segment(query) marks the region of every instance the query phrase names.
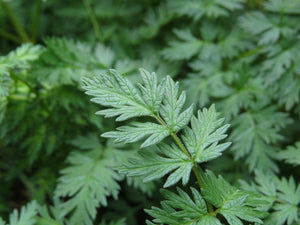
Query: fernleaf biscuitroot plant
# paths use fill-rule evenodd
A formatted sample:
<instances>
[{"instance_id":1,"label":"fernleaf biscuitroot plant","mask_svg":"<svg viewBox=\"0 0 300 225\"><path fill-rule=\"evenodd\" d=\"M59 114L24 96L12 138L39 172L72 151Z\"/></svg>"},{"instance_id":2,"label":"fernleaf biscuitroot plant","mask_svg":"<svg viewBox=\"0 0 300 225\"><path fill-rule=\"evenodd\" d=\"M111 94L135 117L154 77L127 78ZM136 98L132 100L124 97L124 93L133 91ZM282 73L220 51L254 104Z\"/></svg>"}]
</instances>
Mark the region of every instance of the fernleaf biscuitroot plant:
<instances>
[{"instance_id":1,"label":"fernleaf biscuitroot plant","mask_svg":"<svg viewBox=\"0 0 300 225\"><path fill-rule=\"evenodd\" d=\"M109 74L101 74L95 78L83 78L84 88L87 94L93 96L92 101L107 108L96 113L108 117L117 116L117 122L140 117L150 117L148 122L133 122L117 128L117 131L110 131L101 135L104 137L113 138L118 142L132 143L142 139L141 147L146 149L140 150L138 154L118 168L121 172L133 177L142 177L145 182L168 176L163 186L162 193L166 200L161 202L161 208L154 207L145 211L154 218L151 222L147 220L147 224L221 224L225 220L231 225L243 224L242 221L254 222L262 225L262 218L267 214L259 209L266 203L260 200L258 194L242 191L232 186L221 177L217 177L210 171L201 169L201 163L207 162L220 156L225 149L229 146L230 142L220 142L227 137L226 132L230 125L223 123L224 119L220 118L213 104L209 109L197 110L197 116L193 115L193 105L184 108L186 97L185 92L179 92L179 83L175 81L169 76L159 82L156 74L140 69L143 82L134 85L123 75L114 70L110 70ZM165 188L174 185L178 186L181 179L183 185L190 185L190 191L184 191L178 187L177 194ZM190 175L192 171L197 181L196 186L190 182Z\"/></svg>"}]
</instances>

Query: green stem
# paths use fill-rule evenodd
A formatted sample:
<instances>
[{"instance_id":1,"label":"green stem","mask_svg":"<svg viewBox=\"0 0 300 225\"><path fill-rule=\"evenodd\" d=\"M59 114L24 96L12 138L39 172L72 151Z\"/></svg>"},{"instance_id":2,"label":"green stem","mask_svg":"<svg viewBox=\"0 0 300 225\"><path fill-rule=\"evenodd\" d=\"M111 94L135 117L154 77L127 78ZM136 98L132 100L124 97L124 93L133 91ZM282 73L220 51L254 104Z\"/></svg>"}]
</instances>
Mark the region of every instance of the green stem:
<instances>
[{"instance_id":1,"label":"green stem","mask_svg":"<svg viewBox=\"0 0 300 225\"><path fill-rule=\"evenodd\" d=\"M249 51L244 52L240 54L238 58L243 58L251 56L259 52L265 48L263 47L257 47L257 48L249 50Z\"/></svg>"},{"instance_id":2,"label":"green stem","mask_svg":"<svg viewBox=\"0 0 300 225\"><path fill-rule=\"evenodd\" d=\"M166 127L171 131L171 135L174 140L184 154L193 162L194 162L194 159L192 157L192 156L183 143L177 135L176 133L172 132L168 125L165 122L159 115L154 115L154 118L162 125ZM193 171L195 175L200 188L200 190L205 188L205 186L200 174L200 170L203 174L204 172L199 168L198 170L198 167L196 163L193 166ZM208 213L212 213L213 211L213 206L208 202L206 202L208 210Z\"/></svg>"},{"instance_id":3,"label":"green stem","mask_svg":"<svg viewBox=\"0 0 300 225\"><path fill-rule=\"evenodd\" d=\"M5 38L9 40L13 41L19 44L21 44L21 42L17 37L10 33L4 30L0 29L0 35Z\"/></svg>"},{"instance_id":4,"label":"green stem","mask_svg":"<svg viewBox=\"0 0 300 225\"><path fill-rule=\"evenodd\" d=\"M35 0L35 5L32 22L32 32L31 39L34 44L36 41L37 35L39 24L40 18L40 14L42 2L41 0Z\"/></svg>"},{"instance_id":5,"label":"green stem","mask_svg":"<svg viewBox=\"0 0 300 225\"><path fill-rule=\"evenodd\" d=\"M256 125L252 116L250 112L247 110L247 114L250 121L250 122L252 129L255 129Z\"/></svg>"},{"instance_id":6,"label":"green stem","mask_svg":"<svg viewBox=\"0 0 300 225\"><path fill-rule=\"evenodd\" d=\"M194 161L190 153L185 147L179 138L175 133L171 133L171 135L179 147L186 156L188 156L191 161Z\"/></svg>"},{"instance_id":7,"label":"green stem","mask_svg":"<svg viewBox=\"0 0 300 225\"><path fill-rule=\"evenodd\" d=\"M99 23L98 24L97 19L91 7L90 2L89 0L83 0L83 3L87 11L90 18L91 22L93 26L94 31L99 41L102 43L104 42Z\"/></svg>"},{"instance_id":8,"label":"green stem","mask_svg":"<svg viewBox=\"0 0 300 225\"><path fill-rule=\"evenodd\" d=\"M30 39L29 39L27 34L21 25L18 19L7 2L3 1L1 1L2 5L4 9L8 15L11 21L17 32L20 36L22 40L22 42L30 42Z\"/></svg>"}]
</instances>

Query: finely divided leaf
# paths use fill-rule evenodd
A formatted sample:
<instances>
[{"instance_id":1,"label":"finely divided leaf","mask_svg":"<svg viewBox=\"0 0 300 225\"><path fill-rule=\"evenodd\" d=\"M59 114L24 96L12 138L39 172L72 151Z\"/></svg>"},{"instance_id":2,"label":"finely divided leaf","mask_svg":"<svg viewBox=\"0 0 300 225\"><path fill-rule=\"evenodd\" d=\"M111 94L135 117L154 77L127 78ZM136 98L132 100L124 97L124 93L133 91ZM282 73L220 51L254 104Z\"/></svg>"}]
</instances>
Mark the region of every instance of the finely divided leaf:
<instances>
[{"instance_id":1,"label":"finely divided leaf","mask_svg":"<svg viewBox=\"0 0 300 225\"><path fill-rule=\"evenodd\" d=\"M225 133L229 126L228 124L221 126L224 120L222 117L220 120L214 106L213 105L208 109L204 108L202 112L198 110L198 118L193 117L191 121L191 128L186 128L183 136L183 140L187 148L192 154L194 157L195 161L199 163L211 160L221 155L222 151L223 151L232 143L226 142L228 143L218 144L219 141L227 137Z\"/></svg>"},{"instance_id":2,"label":"finely divided leaf","mask_svg":"<svg viewBox=\"0 0 300 225\"><path fill-rule=\"evenodd\" d=\"M232 149L235 155L235 158L238 159L244 156L247 156L246 162L249 166L250 171L251 170L257 169L277 171L278 169L277 165L274 163L273 159L277 157L276 148L272 144L278 143L282 138L280 131L281 127L287 126L291 121L287 114L277 111L276 108L272 107L265 108L261 107L257 107L251 111L249 110L237 116L233 121L233 125L234 129L230 137L234 144L233 145Z\"/></svg>"},{"instance_id":3,"label":"finely divided leaf","mask_svg":"<svg viewBox=\"0 0 300 225\"><path fill-rule=\"evenodd\" d=\"M242 9L244 0L232 0L228 1L218 0L212 0L208 2L207 2L203 0L189 0L185 1L177 0L171 0L169 1L170 7L174 12L175 13L181 15L185 15L189 17L191 17L195 20L198 20L205 15L206 17L211 18L216 18L220 17L229 16L231 11Z\"/></svg>"},{"instance_id":4,"label":"finely divided leaf","mask_svg":"<svg viewBox=\"0 0 300 225\"><path fill-rule=\"evenodd\" d=\"M184 185L188 182L193 163L179 148L175 145L170 146L165 144L160 144L155 151L153 149L140 151L138 156L130 160L118 169L122 172L127 174L130 176L135 176L142 177L144 182L146 182L163 177L167 174L170 173L168 178L164 185L166 187L173 185L181 179Z\"/></svg>"},{"instance_id":5,"label":"finely divided leaf","mask_svg":"<svg viewBox=\"0 0 300 225\"><path fill-rule=\"evenodd\" d=\"M265 212L260 211L259 206L266 203L262 200L260 200L260 197L253 193L242 191L231 185L221 177L216 177L211 171L207 171L202 177L204 183L204 187L202 190L203 197L210 203L219 209L219 213L222 214L230 225L243 225L241 219L251 222L262 224L261 218L266 216Z\"/></svg>"},{"instance_id":6,"label":"finely divided leaf","mask_svg":"<svg viewBox=\"0 0 300 225\"><path fill-rule=\"evenodd\" d=\"M177 132L188 124L193 114L193 105L192 105L187 109L185 111L181 112L185 102L186 98L185 91L180 94L179 93L179 83L177 82L175 83L171 77L167 76L166 82L165 95L165 96L163 100L163 105L160 111L162 117L168 126L173 132Z\"/></svg>"},{"instance_id":7,"label":"finely divided leaf","mask_svg":"<svg viewBox=\"0 0 300 225\"><path fill-rule=\"evenodd\" d=\"M278 157L281 159L285 160L285 162L289 163L296 166L299 165L300 165L300 142L296 142L295 144L295 148L294 146L287 146L289 147L285 150L283 150L278 153Z\"/></svg>"},{"instance_id":8,"label":"finely divided leaf","mask_svg":"<svg viewBox=\"0 0 300 225\"><path fill-rule=\"evenodd\" d=\"M110 70L110 74L102 74L96 78L92 79L84 78L83 81L85 85L83 88L86 89L86 93L93 96L92 101L104 106L108 106L113 108L99 111L98 114L104 115L108 117L115 116L119 116L116 120L125 120L130 118L139 116L152 115L152 112L147 106L135 87L124 77L115 70Z\"/></svg>"},{"instance_id":9,"label":"finely divided leaf","mask_svg":"<svg viewBox=\"0 0 300 225\"><path fill-rule=\"evenodd\" d=\"M101 205L107 205L107 197L111 195L116 198L120 187L119 186L118 182L122 177L110 167L114 161L114 156L112 152L108 150L103 152L98 148L95 150L83 153L73 152L68 159L71 165L61 171L62 175L59 179L59 183L56 189L55 194L56 197L69 197L69 199L60 205L60 217L63 217L69 214L71 214L70 220L72 224L90 225L95 218L97 213L97 208Z\"/></svg>"},{"instance_id":10,"label":"finely divided leaf","mask_svg":"<svg viewBox=\"0 0 300 225\"><path fill-rule=\"evenodd\" d=\"M23 206L21 209L20 213L15 209L11 215L10 213L9 221L10 221L9 225L34 225L35 223L35 219L37 212L36 213L37 207L37 206L36 202L30 202L32 203L28 203L27 206Z\"/></svg>"},{"instance_id":11,"label":"finely divided leaf","mask_svg":"<svg viewBox=\"0 0 300 225\"><path fill-rule=\"evenodd\" d=\"M9 91L11 82L11 79L8 72L2 72L2 74L0 70L0 88L1 86L0 91L0 103L2 99L2 98L7 96L9 95ZM0 68L1 66L1 60L0 62Z\"/></svg>"},{"instance_id":12,"label":"finely divided leaf","mask_svg":"<svg viewBox=\"0 0 300 225\"><path fill-rule=\"evenodd\" d=\"M132 85L128 79L114 70L110 70L110 74L102 74L96 78L92 79L84 78L83 81L85 85L83 88L87 90L86 93L93 96L92 101L93 101L101 105L111 107L100 111L96 113L108 117L118 116L117 121L122 121L133 117L144 116L152 116L157 113L164 95L164 81L158 84L157 80L157 76L155 73L151 73L143 69L139 69L143 80L143 84L139 84L142 96L136 87Z\"/></svg>"},{"instance_id":13,"label":"finely divided leaf","mask_svg":"<svg viewBox=\"0 0 300 225\"><path fill-rule=\"evenodd\" d=\"M194 188L190 188L192 193L193 197L192 199L186 192L179 188L177 188L178 195L172 192L167 190L163 190L161 191L166 200L162 201L161 204L162 208L153 207L149 210L145 210L148 214L155 218L153 221L158 224L171 224L175 225L190 224L200 225L205 219L208 215L206 204L204 200L199 191ZM216 219L212 221L218 221L218 219L214 218ZM151 222L147 224L152 224Z\"/></svg>"},{"instance_id":14,"label":"finely divided leaf","mask_svg":"<svg viewBox=\"0 0 300 225\"><path fill-rule=\"evenodd\" d=\"M96 112L107 117L118 116L116 120L121 121L134 117L143 116L150 116L155 119L161 125L150 122L142 123L133 123L132 126L123 126L118 128L118 131L107 132L102 136L114 138L119 142L124 142L129 143L137 141L142 138L150 135L142 145L144 147L158 143L171 133L175 133L186 126L189 123L193 113L193 105L182 112L186 97L184 92L179 93L179 86L178 82L175 83L171 77L167 76L166 80L158 83L156 74L140 68L140 72L143 79L143 83L139 84L139 90L125 77L114 70L110 70L110 74L102 74L96 78L92 79L86 78L82 80L85 84L86 93L93 96L92 101L109 108Z\"/></svg>"},{"instance_id":15,"label":"finely divided leaf","mask_svg":"<svg viewBox=\"0 0 300 225\"><path fill-rule=\"evenodd\" d=\"M173 41L169 42L169 47L166 48L162 50L162 56L167 59L171 61L181 60L185 59L189 59L195 55L199 52L203 44L203 42L193 36L190 30L186 29L184 30L174 30L174 33L183 41Z\"/></svg>"},{"instance_id":16,"label":"finely divided leaf","mask_svg":"<svg viewBox=\"0 0 300 225\"><path fill-rule=\"evenodd\" d=\"M170 191L163 189L161 191L163 195L167 200L165 201L167 204L175 209L177 209L182 210L177 212L176 211L176 216L184 216L190 218L197 217L200 215L205 215L207 212L206 204L203 198L199 192L194 188L191 188L192 193L193 195L193 199L191 199L189 195L181 189L177 188L178 195Z\"/></svg>"},{"instance_id":17,"label":"finely divided leaf","mask_svg":"<svg viewBox=\"0 0 300 225\"><path fill-rule=\"evenodd\" d=\"M165 85L164 87L164 82L158 84L157 80L157 76L155 73L151 73L147 71L144 69L140 69L140 73L143 79L143 84L145 85L140 84L139 86L141 90L142 94L143 97L146 103L153 112L157 113L160 107L163 98Z\"/></svg>"},{"instance_id":18,"label":"finely divided leaf","mask_svg":"<svg viewBox=\"0 0 300 225\"><path fill-rule=\"evenodd\" d=\"M255 179L256 183L252 183L250 186L243 181L242 187L247 190L252 189L263 194L265 199L269 202L266 209L270 211L270 215L266 219L264 224L269 225L298 224L300 219L299 207L298 206L300 202L300 183L296 184L296 183L293 177L291 177L288 179L284 178L280 179L272 173L265 174L261 171L257 170L255 174Z\"/></svg>"},{"instance_id":19,"label":"finely divided leaf","mask_svg":"<svg viewBox=\"0 0 300 225\"><path fill-rule=\"evenodd\" d=\"M150 145L157 144L170 134L170 130L164 126L157 124L149 122L143 123L135 122L130 124L133 126L122 126L116 129L119 131L112 131L102 134L102 137L110 138L114 138L116 142L121 142L130 143L135 142L141 139L146 136L150 136L142 143L141 147L146 147Z\"/></svg>"}]
</instances>

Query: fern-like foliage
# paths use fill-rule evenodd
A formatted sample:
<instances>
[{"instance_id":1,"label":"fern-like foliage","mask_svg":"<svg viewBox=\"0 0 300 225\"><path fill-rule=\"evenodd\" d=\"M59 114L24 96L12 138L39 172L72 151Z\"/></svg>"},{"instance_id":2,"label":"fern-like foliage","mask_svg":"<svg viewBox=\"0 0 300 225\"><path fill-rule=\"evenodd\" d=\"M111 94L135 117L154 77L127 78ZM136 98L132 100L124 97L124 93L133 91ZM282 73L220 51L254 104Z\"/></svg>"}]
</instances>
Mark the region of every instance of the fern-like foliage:
<instances>
[{"instance_id":1,"label":"fern-like foliage","mask_svg":"<svg viewBox=\"0 0 300 225\"><path fill-rule=\"evenodd\" d=\"M142 96L136 88L124 77L116 71L112 70L110 75L105 74L93 80L89 79L84 79L85 86L83 87L87 90L87 94L95 96L92 101L105 106L112 106L112 108L102 110L96 113L107 117L118 116L116 121L120 121L139 116L151 116L161 123L154 123L150 122L144 123L134 123L130 126L122 127L118 128L119 131L108 132L103 134L103 136L116 138L119 141L124 141L127 135L127 142L133 142L147 136L151 136L143 142L142 147L156 144L169 135L174 135L188 123L192 115L192 106L181 112L185 99L185 93L178 94L178 83L175 83L170 77L158 84L156 74L141 70L142 77L145 85L139 85Z\"/></svg>"},{"instance_id":2,"label":"fern-like foliage","mask_svg":"<svg viewBox=\"0 0 300 225\"><path fill-rule=\"evenodd\" d=\"M38 212L39 216L35 219L37 219L37 225L63 225L64 223L69 224L65 217L61 217L60 214L59 201L56 199L54 199L54 205L52 206L47 207L46 205L42 206L40 205L38 208Z\"/></svg>"},{"instance_id":3,"label":"fern-like foliage","mask_svg":"<svg viewBox=\"0 0 300 225\"><path fill-rule=\"evenodd\" d=\"M250 185L245 182L241 182L243 188L246 190L259 192L263 194L265 199L269 202L266 206L268 210L272 211L268 217L267 217L264 224L270 225L272 224L281 225L285 224L294 225L299 224L300 216L300 184L295 182L295 180L292 176L288 179L284 178L280 179L271 173L264 173L260 171L256 171L255 184L253 181Z\"/></svg>"},{"instance_id":4,"label":"fern-like foliage","mask_svg":"<svg viewBox=\"0 0 300 225\"><path fill-rule=\"evenodd\" d=\"M185 15L189 17L191 17L195 19L199 19L204 16L206 16L210 18L225 17L229 16L230 12L237 9L242 9L243 7L242 2L243 4L244 0L231 0L227 1L217 0L210 1L208 2L203 0L199 1L195 0L189 0L184 2L179 0L171 1L173 0L169 1L170 6L176 14L181 15Z\"/></svg>"},{"instance_id":5,"label":"fern-like foliage","mask_svg":"<svg viewBox=\"0 0 300 225\"><path fill-rule=\"evenodd\" d=\"M39 63L34 68L34 73L38 75L37 79L42 83L47 86L70 85L78 84L81 77L87 74L100 72L112 67L118 68L122 72L128 73L135 69L136 69L136 64L132 61L128 59L120 60L116 60L114 51L111 49L99 43L94 49L88 44L84 42L76 41L63 38L48 38L44 40L47 47L47 50L41 55Z\"/></svg>"},{"instance_id":6,"label":"fern-like foliage","mask_svg":"<svg viewBox=\"0 0 300 225\"><path fill-rule=\"evenodd\" d=\"M18 210L16 209L10 214L9 219L9 223L4 222L0 217L0 224L3 225L34 225L36 220L35 218L37 214L37 203L35 202L30 202L32 203L28 203L27 206L24 206L22 207L20 212L16 211Z\"/></svg>"},{"instance_id":7,"label":"fern-like foliage","mask_svg":"<svg viewBox=\"0 0 300 225\"><path fill-rule=\"evenodd\" d=\"M37 60L39 56L42 52L43 52L44 48L38 45L27 44L23 44L23 45L19 47L15 50L10 52L7 56L1 56L0 59L0 87L1 85L0 94L0 100L9 95L9 91L12 81L11 72L13 71L17 71L21 69L26 69L30 68L30 63L33 61Z\"/></svg>"},{"instance_id":8,"label":"fern-like foliage","mask_svg":"<svg viewBox=\"0 0 300 225\"><path fill-rule=\"evenodd\" d=\"M5 219L12 206L20 209L13 212L13 219L2 224L67 225L106 225L125 224L140 225L145 217L141 210L146 207L150 224L236 224L299 225L299 188L298 169L299 163L300 67L300 45L299 0L155 0L127 1L105 0L67 1L54 0L48 1L36 0L29 4L22 0L0 0L0 53L0 75L0 175L1 179L0 198L0 213ZM91 114L97 110L97 104L89 104L81 88L83 75L87 93L93 96L93 101L101 105L98 114L107 117L116 117L116 122ZM250 184L242 183L243 191L229 184L225 179L234 183L239 178L246 179ZM25 200L36 200L35 210L29 210L31 204L23 206ZM99 131L103 137L114 139L117 143L97 138ZM160 206L150 208L149 202L162 201ZM180 79L186 92L182 92L178 82L173 81ZM156 189L160 184L162 188L163 200ZM140 71L141 77L137 71L137 65L146 69ZM227 135L232 144L223 141ZM222 120L217 110L226 118ZM158 76L147 71L156 71ZM291 178L277 178L284 175ZM111 68L117 69L106 73Z\"/></svg>"},{"instance_id":9,"label":"fern-like foliage","mask_svg":"<svg viewBox=\"0 0 300 225\"><path fill-rule=\"evenodd\" d=\"M229 143L218 145L218 142L226 137L224 134L228 128L228 125L221 126L223 120L218 118L214 107L206 109L202 112L198 111L198 118L192 115L192 105L181 113L185 98L185 93L178 94L179 86L170 77L158 84L156 74L141 69L144 84L139 84L140 91L143 95L124 77L114 70L111 70L111 76L104 74L93 80L88 79L84 79L86 93L94 96L92 101L112 108L102 110L96 113L108 116L117 116L118 121L139 116L152 116L157 122L132 123L131 126L123 126L116 129L119 130L105 133L101 136L113 138L117 141L129 142L134 142L144 137L148 137L140 147L144 147L160 143L166 136L172 136L177 141L178 137L176 133L185 127L183 137L184 145L188 148L182 152L183 143L179 146L159 146L157 151L143 152L141 156L123 168L124 171L129 170L131 175L145 176L144 180L149 181L161 177L177 168L170 176L164 186L169 186L175 183L182 178L184 183L188 182L189 174L194 163L199 163L207 161L219 156L229 145ZM185 126L191 121L191 129ZM136 163L143 160L146 163Z\"/></svg>"},{"instance_id":10,"label":"fern-like foliage","mask_svg":"<svg viewBox=\"0 0 300 225\"><path fill-rule=\"evenodd\" d=\"M64 217L69 214L71 214L70 224L82 224L87 225L92 224L92 221L96 218L97 209L100 205L105 206L107 205L107 197L112 195L116 199L120 188L118 182L123 177L111 168L116 164L115 155L118 154L118 150L112 149L106 149L99 144L98 140L91 136L86 137L89 143L80 147L84 149L89 149L84 152L74 152L69 156L68 161L71 165L61 171L61 176L59 179L59 183L55 192L55 197L70 197L70 199L60 204L59 205L60 212L59 213L60 217ZM92 143L94 147L90 149L89 148Z\"/></svg>"},{"instance_id":11,"label":"fern-like foliage","mask_svg":"<svg viewBox=\"0 0 300 225\"><path fill-rule=\"evenodd\" d=\"M264 201L260 200L260 196L256 196L247 192L239 190L228 183L221 177L216 177L211 171L207 171L203 178L205 184L201 194L196 189L192 188L191 190L193 197L192 199L185 191L178 188L177 190L178 194L166 190L162 190L162 193L166 200L161 203L162 209L153 206L151 210L146 210L149 214L155 218L153 221L146 224L172 224L176 225L185 224L222 224L219 220L215 218L216 213L224 216L230 225L243 225L242 220L263 224L261 218L265 216L265 212L260 211L260 207L264 204ZM219 209L211 214L207 214L207 206L206 201L207 201Z\"/></svg>"},{"instance_id":12,"label":"fern-like foliage","mask_svg":"<svg viewBox=\"0 0 300 225\"><path fill-rule=\"evenodd\" d=\"M116 131L106 133L102 136L113 138L119 142L134 142L146 137L146 140L142 143L141 147L156 145L156 149L150 148L143 150L136 156L123 165L118 167L120 171L134 177L141 177L146 182L169 175L164 184L165 188L175 184L181 179L184 186L188 183L191 171L193 171L201 188L201 193L192 187L193 200L184 190L178 189L179 195L163 190L163 194L167 200L162 202L162 210L156 207L146 211L156 219L147 224L181 224L185 223L202 224L222 224L216 216L221 213L231 225L242 224L241 219L251 222L262 223L261 218L265 216L265 212L260 212L258 208L265 203L259 201L259 197L254 194L243 192L232 186L222 178L217 178L212 172L204 172L198 167L199 163L207 162L219 156L231 143L218 143L228 135L224 134L230 125L222 125L224 120L218 118L218 114L213 105L208 109L199 110L197 117L192 115L192 105L183 111L183 106L185 102L185 92L179 93L179 84L168 76L158 84L156 74L142 69L140 71L143 78L143 83L138 84L138 90L126 77L111 69L109 74L102 74L92 79L84 78L86 93L93 96L92 101L110 108L101 110L98 114L109 116L118 116L116 120L120 121L134 117L150 116L155 122L134 123L130 126L122 126ZM174 144L160 143L168 136L172 136ZM213 206L218 209L214 211Z\"/></svg>"},{"instance_id":13,"label":"fern-like foliage","mask_svg":"<svg viewBox=\"0 0 300 225\"><path fill-rule=\"evenodd\" d=\"M285 162L293 165L296 166L300 165L300 142L296 142L295 145L296 146L288 146L286 150L280 151L278 154L279 159L284 160Z\"/></svg>"},{"instance_id":14,"label":"fern-like foliage","mask_svg":"<svg viewBox=\"0 0 300 225\"><path fill-rule=\"evenodd\" d=\"M174 34L178 39L169 42L169 46L161 51L163 57L171 61L182 60L188 60L194 56L198 56L202 59L214 59L214 60L222 58L232 58L237 55L241 51L250 47L249 43L243 40L244 35L239 28L232 29L219 26L217 30L211 28L218 25L213 25L211 21L205 19L202 23L200 30L200 38L195 36L190 29L174 29Z\"/></svg>"},{"instance_id":15,"label":"fern-like foliage","mask_svg":"<svg viewBox=\"0 0 300 225\"><path fill-rule=\"evenodd\" d=\"M274 161L277 156L278 149L277 149L271 145L277 143L282 139L282 135L279 134L280 128L287 126L291 121L287 116L287 114L274 111L277 110L273 107L265 108L258 107L255 109L242 113L235 118L233 122L234 130L231 135L231 138L235 145L233 145L232 149L235 153L236 158L238 159L246 155L248 155L246 162L249 166L250 170L259 169L265 170L266 168L270 169L274 171L278 171L277 165Z\"/></svg>"}]
</instances>

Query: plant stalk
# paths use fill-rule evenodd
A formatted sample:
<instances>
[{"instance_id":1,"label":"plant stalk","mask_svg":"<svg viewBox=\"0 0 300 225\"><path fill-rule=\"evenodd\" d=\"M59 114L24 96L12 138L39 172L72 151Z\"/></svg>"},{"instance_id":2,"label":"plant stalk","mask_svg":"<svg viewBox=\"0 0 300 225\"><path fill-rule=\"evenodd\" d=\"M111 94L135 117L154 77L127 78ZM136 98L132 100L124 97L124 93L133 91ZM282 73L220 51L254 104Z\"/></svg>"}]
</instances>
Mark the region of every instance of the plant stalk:
<instances>
[{"instance_id":1,"label":"plant stalk","mask_svg":"<svg viewBox=\"0 0 300 225\"><path fill-rule=\"evenodd\" d=\"M20 35L22 42L30 42L30 40L26 32L21 25L20 21L18 19L7 2L3 1L1 1L3 7L7 13L12 23L15 28L16 32Z\"/></svg>"},{"instance_id":2,"label":"plant stalk","mask_svg":"<svg viewBox=\"0 0 300 225\"><path fill-rule=\"evenodd\" d=\"M12 41L18 43L16 44L21 44L21 42L17 37L10 33L4 30L0 29L0 35L5 38Z\"/></svg>"},{"instance_id":3,"label":"plant stalk","mask_svg":"<svg viewBox=\"0 0 300 225\"><path fill-rule=\"evenodd\" d=\"M154 118L162 125L166 127L171 131L171 135L174 140L181 150L190 160L194 162L194 159L193 159L191 154L184 145L176 133L172 132L168 125L165 122L159 115L154 115ZM197 164L195 163L193 166L193 171L195 175L201 191L202 188L203 190L205 186L200 174ZM208 213L213 213L213 207L210 203L206 201L207 206L208 210ZM204 173L203 170L202 173Z\"/></svg>"},{"instance_id":4,"label":"plant stalk","mask_svg":"<svg viewBox=\"0 0 300 225\"><path fill-rule=\"evenodd\" d=\"M41 0L35 0L35 6L32 19L32 32L31 39L34 44L36 41L37 35L39 24L40 18L40 14L42 2Z\"/></svg>"},{"instance_id":5,"label":"plant stalk","mask_svg":"<svg viewBox=\"0 0 300 225\"><path fill-rule=\"evenodd\" d=\"M104 42L104 41L101 31L100 26L94 13L91 7L90 2L89 0L83 0L83 3L87 11L90 18L91 22L93 26L93 28L98 40L102 43Z\"/></svg>"}]
</instances>

